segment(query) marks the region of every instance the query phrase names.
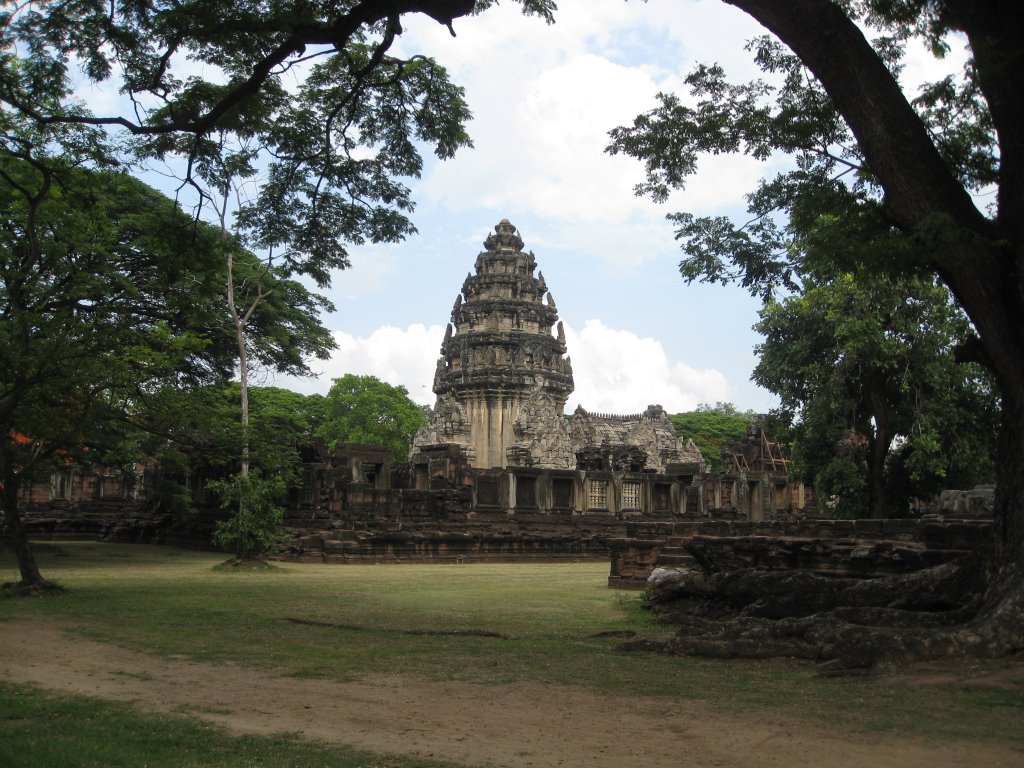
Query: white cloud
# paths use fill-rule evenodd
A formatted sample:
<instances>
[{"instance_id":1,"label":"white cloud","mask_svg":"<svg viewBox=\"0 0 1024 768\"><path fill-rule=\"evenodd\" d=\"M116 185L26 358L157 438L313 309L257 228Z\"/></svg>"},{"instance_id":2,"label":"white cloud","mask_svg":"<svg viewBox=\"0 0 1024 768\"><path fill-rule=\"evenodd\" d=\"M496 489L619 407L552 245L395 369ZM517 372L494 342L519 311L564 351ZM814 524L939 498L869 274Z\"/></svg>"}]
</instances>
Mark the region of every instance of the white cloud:
<instances>
[{"instance_id":1,"label":"white cloud","mask_svg":"<svg viewBox=\"0 0 1024 768\"><path fill-rule=\"evenodd\" d=\"M316 378L302 379L281 376L269 383L307 394L326 394L334 380L348 374L371 375L393 385L404 385L414 401L421 404L433 404L434 398L431 388L436 364L444 331L443 326L414 324L405 329L387 325L378 328L366 337L355 337L341 330L333 333L337 347L329 361L315 361L312 366L318 374Z\"/></svg>"},{"instance_id":2,"label":"white cloud","mask_svg":"<svg viewBox=\"0 0 1024 768\"><path fill-rule=\"evenodd\" d=\"M574 371L575 391L567 405L570 412L579 403L588 411L623 413L641 412L650 404L662 404L669 413L692 410L701 402L730 401L730 388L724 376L715 369L696 369L683 362L670 360L660 340L649 337L643 338L630 331L609 328L599 320L591 319L579 333L566 326L566 340Z\"/></svg>"},{"instance_id":3,"label":"white cloud","mask_svg":"<svg viewBox=\"0 0 1024 768\"><path fill-rule=\"evenodd\" d=\"M572 249L582 257L626 267L642 263L657 253L675 250L664 216L670 210L719 211L741 205L743 193L753 188L766 169L764 163L740 156L719 156L702 159L701 172L685 190L674 195L667 207L636 196L633 187L644 178L641 164L633 158L605 154L609 130L651 107L659 87L646 69L624 67L592 54L582 54L519 85L508 101L517 105L513 111L496 104L484 106L482 117L470 129L478 148L434 168L417 192L425 201L459 213L488 208L519 219L525 213L551 223L554 238L534 243Z\"/></svg>"},{"instance_id":4,"label":"white cloud","mask_svg":"<svg viewBox=\"0 0 1024 768\"><path fill-rule=\"evenodd\" d=\"M621 221L637 210L653 208L650 202L633 196L632 188L642 177L642 168L634 159L605 155L609 130L653 106L657 85L643 67L624 67L595 54L581 53L543 72L530 66L513 82L495 92L482 83L469 84L469 99L480 116L469 126L476 148L432 169L419 190L424 199L459 212L485 207L529 212L561 223Z\"/></svg>"},{"instance_id":5,"label":"white cloud","mask_svg":"<svg viewBox=\"0 0 1024 768\"><path fill-rule=\"evenodd\" d=\"M434 54L450 71L453 79L465 87L475 118L468 128L476 146L447 162L430 166L414 192L417 198L443 212L471 213L489 209L518 222L535 216L547 224L547 239L532 239L531 245L567 248L583 258L630 269L675 249L664 215L670 210L695 210L707 215L742 206L742 197L769 168L747 157L723 156L706 158L687 189L674 195L667 206L633 195L634 186L643 179L643 167L636 159L605 154L610 129L631 123L636 115L655 106L658 91L685 91L680 75L697 62L725 59L731 76L742 80L756 71L741 42L762 31L750 18L717 2L677 2L624 3L619 0L596 0L561 7L554 26L523 17L514 3L499 6L476 18L459 20L456 40L427 20L410 24L402 45ZM731 43L722 43L723 29Z\"/></svg>"},{"instance_id":6,"label":"white cloud","mask_svg":"<svg viewBox=\"0 0 1024 768\"><path fill-rule=\"evenodd\" d=\"M670 360L661 341L625 330L610 328L600 320L592 319L578 332L566 325L567 346L574 370L575 390L566 408L571 412L580 403L589 411L624 413L641 412L648 404L659 403L671 413L690 410L702 402L729 401L731 388L718 370L694 368L683 362ZM320 375L314 379L281 378L267 383L290 388L305 393L327 393L334 379L346 374L373 375L391 384L405 386L413 400L422 404L433 404L432 382L444 330L440 325L413 324L405 328L382 326L365 337L356 337L342 331L335 331L334 337L338 347L330 360L319 365Z\"/></svg>"}]
</instances>

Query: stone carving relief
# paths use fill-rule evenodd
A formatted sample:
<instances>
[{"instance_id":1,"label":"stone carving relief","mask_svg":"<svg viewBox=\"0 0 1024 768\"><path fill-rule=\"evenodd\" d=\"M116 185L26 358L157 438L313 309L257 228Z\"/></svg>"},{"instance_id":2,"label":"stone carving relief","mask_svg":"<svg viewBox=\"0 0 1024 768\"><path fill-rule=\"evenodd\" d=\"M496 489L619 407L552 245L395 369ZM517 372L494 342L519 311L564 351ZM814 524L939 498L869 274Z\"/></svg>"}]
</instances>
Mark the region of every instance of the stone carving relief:
<instances>
[{"instance_id":1,"label":"stone carving relief","mask_svg":"<svg viewBox=\"0 0 1024 768\"><path fill-rule=\"evenodd\" d=\"M470 429L470 423L464 406L449 394L443 394L438 397L427 423L420 427L414 438L414 445L433 445L451 442L465 444L468 440ZM438 365L444 365L442 360Z\"/></svg>"}]
</instances>

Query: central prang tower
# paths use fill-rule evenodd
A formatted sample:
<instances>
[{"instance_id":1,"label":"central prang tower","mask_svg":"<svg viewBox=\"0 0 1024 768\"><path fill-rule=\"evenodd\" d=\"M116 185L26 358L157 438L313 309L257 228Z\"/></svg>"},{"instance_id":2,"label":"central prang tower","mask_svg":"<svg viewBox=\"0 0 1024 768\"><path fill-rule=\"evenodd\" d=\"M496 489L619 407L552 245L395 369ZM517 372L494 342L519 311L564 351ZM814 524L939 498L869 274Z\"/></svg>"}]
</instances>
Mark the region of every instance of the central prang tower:
<instances>
[{"instance_id":1,"label":"central prang tower","mask_svg":"<svg viewBox=\"0 0 1024 768\"><path fill-rule=\"evenodd\" d=\"M471 466L479 468L503 467L512 465L570 469L576 465L567 425L562 415L567 400L574 388L570 361L566 356L565 333L542 273L535 275L536 257L522 251L523 241L509 220L502 220L484 242L485 251L476 256L475 275L469 273L455 302L442 346L433 386L437 401L430 422L416 435L415 447L444 443L460 445Z\"/></svg>"}]
</instances>

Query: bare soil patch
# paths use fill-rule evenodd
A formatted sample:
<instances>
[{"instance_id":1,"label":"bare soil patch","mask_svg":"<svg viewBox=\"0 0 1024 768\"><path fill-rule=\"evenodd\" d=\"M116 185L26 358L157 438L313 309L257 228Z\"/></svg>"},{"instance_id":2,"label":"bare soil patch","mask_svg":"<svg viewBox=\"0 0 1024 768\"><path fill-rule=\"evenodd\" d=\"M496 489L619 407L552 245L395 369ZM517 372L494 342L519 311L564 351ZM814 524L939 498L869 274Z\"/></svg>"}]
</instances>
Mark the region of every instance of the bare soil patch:
<instances>
[{"instance_id":1,"label":"bare soil patch","mask_svg":"<svg viewBox=\"0 0 1024 768\"><path fill-rule=\"evenodd\" d=\"M929 743L909 738L865 736L758 713L744 719L724 717L695 702L639 697L607 697L587 690L537 684L489 685L435 682L386 675L354 683L290 678L239 665L216 665L140 653L80 637L67 627L39 619L0 623L0 674L7 681L41 686L55 691L133 702L142 712L184 714L223 725L235 733L289 733L330 744L346 744L373 751L433 758L471 766L590 766L597 768L628 765L751 768L763 766L859 768L929 768L970 765L1024 766L1024 754L1005 747L975 742Z\"/></svg>"}]
</instances>

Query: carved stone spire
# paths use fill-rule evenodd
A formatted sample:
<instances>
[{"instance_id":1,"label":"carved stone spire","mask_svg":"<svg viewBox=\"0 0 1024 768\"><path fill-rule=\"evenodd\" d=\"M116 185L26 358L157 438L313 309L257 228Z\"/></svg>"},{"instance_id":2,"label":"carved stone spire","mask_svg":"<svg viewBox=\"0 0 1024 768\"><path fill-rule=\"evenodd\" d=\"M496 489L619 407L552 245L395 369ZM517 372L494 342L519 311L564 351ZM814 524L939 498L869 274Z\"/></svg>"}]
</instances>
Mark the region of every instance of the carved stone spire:
<instances>
[{"instance_id":1,"label":"carved stone spire","mask_svg":"<svg viewBox=\"0 0 1024 768\"><path fill-rule=\"evenodd\" d=\"M502 219L495 228L495 232L488 235L484 242L484 247L489 251L499 251L510 250L518 252L523 248L524 243L522 239L516 232L516 227L511 224L507 219Z\"/></svg>"},{"instance_id":2,"label":"carved stone spire","mask_svg":"<svg viewBox=\"0 0 1024 768\"><path fill-rule=\"evenodd\" d=\"M479 467L506 466L507 452L514 444L523 445L538 430L563 429L561 413L573 388L571 368L562 358L566 351L564 330L542 275L535 276L536 258L532 253L523 253L523 241L509 220L503 219L484 241L485 251L476 256L475 271L467 276L452 311L452 324L446 331L434 388L439 403L453 401L464 407L470 426L468 438L452 435L453 440L468 439L468 450ZM557 322L557 336L551 333Z\"/></svg>"}]
</instances>

